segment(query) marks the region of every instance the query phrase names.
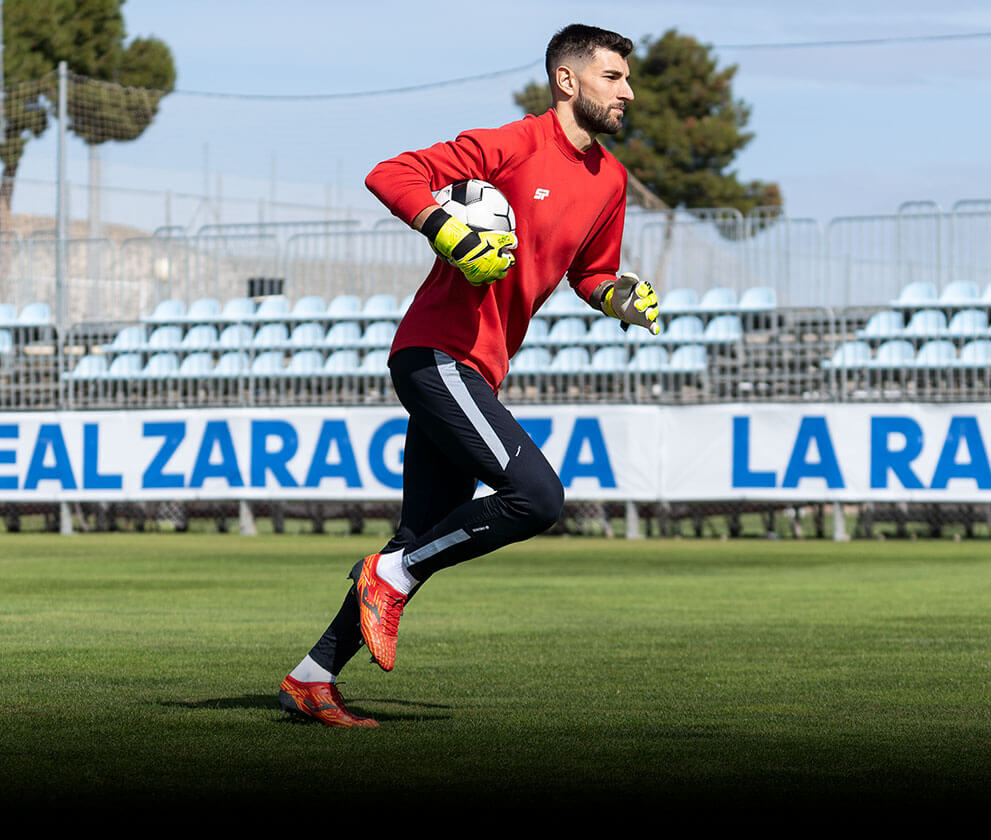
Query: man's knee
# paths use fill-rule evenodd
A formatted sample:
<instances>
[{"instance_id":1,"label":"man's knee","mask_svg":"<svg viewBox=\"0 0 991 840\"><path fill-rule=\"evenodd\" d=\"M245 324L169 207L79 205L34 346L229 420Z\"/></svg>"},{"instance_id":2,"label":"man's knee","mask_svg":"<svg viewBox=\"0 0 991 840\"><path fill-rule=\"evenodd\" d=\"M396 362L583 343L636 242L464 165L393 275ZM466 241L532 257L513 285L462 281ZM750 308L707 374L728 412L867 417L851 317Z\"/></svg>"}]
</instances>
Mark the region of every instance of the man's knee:
<instances>
[{"instance_id":1,"label":"man's knee","mask_svg":"<svg viewBox=\"0 0 991 840\"><path fill-rule=\"evenodd\" d=\"M564 502L564 491L560 481L555 473L551 472L539 480L532 482L526 491L525 500L527 518L532 527L534 533L541 533L555 524L562 514Z\"/></svg>"}]
</instances>

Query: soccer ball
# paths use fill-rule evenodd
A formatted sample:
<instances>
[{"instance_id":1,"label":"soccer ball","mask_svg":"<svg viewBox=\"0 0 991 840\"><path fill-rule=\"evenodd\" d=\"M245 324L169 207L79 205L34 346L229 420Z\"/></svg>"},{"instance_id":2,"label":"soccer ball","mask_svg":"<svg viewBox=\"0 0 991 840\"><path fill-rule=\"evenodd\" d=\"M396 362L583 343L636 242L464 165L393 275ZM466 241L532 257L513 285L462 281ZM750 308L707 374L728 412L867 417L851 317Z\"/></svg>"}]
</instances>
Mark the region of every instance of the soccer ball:
<instances>
[{"instance_id":1,"label":"soccer ball","mask_svg":"<svg viewBox=\"0 0 991 840\"><path fill-rule=\"evenodd\" d=\"M515 215L507 199L496 187L485 181L472 179L455 182L445 187L435 194L435 198L444 210L476 231L483 230L503 232L515 232Z\"/></svg>"}]
</instances>

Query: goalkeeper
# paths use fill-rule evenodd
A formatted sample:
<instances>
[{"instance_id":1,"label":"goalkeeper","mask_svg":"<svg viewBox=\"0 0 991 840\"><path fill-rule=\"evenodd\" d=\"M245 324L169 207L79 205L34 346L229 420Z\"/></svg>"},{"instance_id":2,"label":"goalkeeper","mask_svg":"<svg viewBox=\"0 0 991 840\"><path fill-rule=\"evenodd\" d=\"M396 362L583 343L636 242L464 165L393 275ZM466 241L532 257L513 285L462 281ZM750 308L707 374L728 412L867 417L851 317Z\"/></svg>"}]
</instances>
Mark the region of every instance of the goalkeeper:
<instances>
[{"instance_id":1,"label":"goalkeeper","mask_svg":"<svg viewBox=\"0 0 991 840\"><path fill-rule=\"evenodd\" d=\"M406 603L418 587L437 571L543 532L560 518L564 499L562 484L542 453L496 396L530 321L564 276L579 296L608 315L657 333L657 300L649 284L628 273L617 278L626 202L626 170L595 138L621 130L625 106L633 99L626 58L633 48L628 38L594 27L573 24L555 35L547 47L546 64L554 103L548 111L498 128L467 131L454 140L397 156L376 166L366 179L367 186L393 214L424 234L439 256L398 327L388 364L397 395L409 414L403 461L403 502L399 529L382 551L357 562L349 575L355 582L325 634L284 680L279 693L283 708L335 726L376 726L375 722L348 712L334 682L345 664L365 642L374 661L387 671L394 667L399 620ZM475 232L443 211L432 194L448 184L469 177L489 181L504 193L516 213L517 233ZM479 479L495 492L475 499Z\"/></svg>"}]
</instances>

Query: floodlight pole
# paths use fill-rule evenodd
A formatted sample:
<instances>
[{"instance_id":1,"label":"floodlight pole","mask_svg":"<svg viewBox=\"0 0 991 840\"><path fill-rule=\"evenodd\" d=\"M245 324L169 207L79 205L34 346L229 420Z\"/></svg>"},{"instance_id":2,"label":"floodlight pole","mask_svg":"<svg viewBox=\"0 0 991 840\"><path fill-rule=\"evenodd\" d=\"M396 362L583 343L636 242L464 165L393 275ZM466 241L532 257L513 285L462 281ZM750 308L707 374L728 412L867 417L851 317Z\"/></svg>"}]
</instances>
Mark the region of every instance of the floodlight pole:
<instances>
[{"instance_id":1,"label":"floodlight pole","mask_svg":"<svg viewBox=\"0 0 991 840\"><path fill-rule=\"evenodd\" d=\"M58 123L56 201L55 268L55 341L59 371L63 369L63 358L65 335L65 325L67 312L65 288L65 269L67 225L66 163L67 103L67 66L65 61L60 61L58 68L57 119ZM59 506L61 535L73 534L72 514L68 502L62 501Z\"/></svg>"}]
</instances>

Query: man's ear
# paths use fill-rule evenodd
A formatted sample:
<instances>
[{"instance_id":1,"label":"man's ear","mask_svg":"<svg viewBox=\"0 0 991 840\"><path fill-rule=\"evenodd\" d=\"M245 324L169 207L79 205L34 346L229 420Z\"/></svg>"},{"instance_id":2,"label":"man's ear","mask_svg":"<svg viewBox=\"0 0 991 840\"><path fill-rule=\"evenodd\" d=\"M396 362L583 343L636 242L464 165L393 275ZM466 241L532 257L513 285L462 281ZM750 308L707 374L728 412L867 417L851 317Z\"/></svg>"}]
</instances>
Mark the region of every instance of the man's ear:
<instances>
[{"instance_id":1,"label":"man's ear","mask_svg":"<svg viewBox=\"0 0 991 840\"><path fill-rule=\"evenodd\" d=\"M574 96L577 92L578 88L577 81L577 74L569 67L565 65L560 65L556 71L555 78L557 85L562 92L569 96Z\"/></svg>"}]
</instances>

